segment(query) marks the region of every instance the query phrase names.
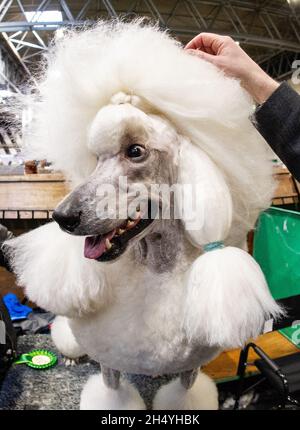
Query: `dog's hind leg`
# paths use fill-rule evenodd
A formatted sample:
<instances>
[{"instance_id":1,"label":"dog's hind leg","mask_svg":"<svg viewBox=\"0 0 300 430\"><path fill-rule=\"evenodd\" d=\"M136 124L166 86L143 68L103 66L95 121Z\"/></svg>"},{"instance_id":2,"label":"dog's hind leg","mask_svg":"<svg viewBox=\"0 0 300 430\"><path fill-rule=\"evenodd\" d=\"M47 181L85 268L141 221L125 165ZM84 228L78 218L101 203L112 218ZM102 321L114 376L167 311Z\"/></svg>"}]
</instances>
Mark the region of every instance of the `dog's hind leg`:
<instances>
[{"instance_id":1,"label":"dog's hind leg","mask_svg":"<svg viewBox=\"0 0 300 430\"><path fill-rule=\"evenodd\" d=\"M82 410L144 410L145 406L144 402L135 387L126 380L122 378L119 371L114 370L102 365L100 375L94 375L90 377L83 390L81 395L80 408Z\"/></svg>"},{"instance_id":2,"label":"dog's hind leg","mask_svg":"<svg viewBox=\"0 0 300 430\"><path fill-rule=\"evenodd\" d=\"M178 378L163 386L157 392L153 402L153 409L170 410L214 410L218 409L218 392L215 384L208 376L196 369L181 373Z\"/></svg>"},{"instance_id":3,"label":"dog's hind leg","mask_svg":"<svg viewBox=\"0 0 300 430\"><path fill-rule=\"evenodd\" d=\"M51 329L51 333L52 339L56 347L59 351L64 356L65 364L68 365L74 365L77 359L85 355L85 352L77 342L70 327L68 318L61 316L56 316L52 324Z\"/></svg>"},{"instance_id":4,"label":"dog's hind leg","mask_svg":"<svg viewBox=\"0 0 300 430\"><path fill-rule=\"evenodd\" d=\"M192 387L195 382L199 372L198 368L181 373L180 376L180 381L183 387L187 390L188 390Z\"/></svg>"}]
</instances>

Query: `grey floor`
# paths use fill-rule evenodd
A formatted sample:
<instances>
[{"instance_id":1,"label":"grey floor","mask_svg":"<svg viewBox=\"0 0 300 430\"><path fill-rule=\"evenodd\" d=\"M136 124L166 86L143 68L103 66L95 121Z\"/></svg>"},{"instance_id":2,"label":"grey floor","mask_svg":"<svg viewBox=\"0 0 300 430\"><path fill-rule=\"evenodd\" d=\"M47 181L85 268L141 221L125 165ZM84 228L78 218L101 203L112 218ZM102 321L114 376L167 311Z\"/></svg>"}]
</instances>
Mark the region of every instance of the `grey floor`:
<instances>
[{"instance_id":1,"label":"grey floor","mask_svg":"<svg viewBox=\"0 0 300 430\"><path fill-rule=\"evenodd\" d=\"M31 409L38 410L79 409L80 393L89 376L100 372L98 364L87 359L85 359L75 366L66 366L61 356L54 346L49 335L27 335L19 337L18 348L18 353L26 353L33 349L47 349L54 352L58 355L58 363L55 367L45 370L39 370L33 369L25 365L13 365L8 372L2 384L0 391L0 410L17 410ZM138 375L125 375L139 390L141 395L144 399L148 409L151 408L152 399L155 393L160 386L170 380L170 377L164 377L154 378Z\"/></svg>"},{"instance_id":2,"label":"grey floor","mask_svg":"<svg viewBox=\"0 0 300 430\"><path fill-rule=\"evenodd\" d=\"M100 372L99 365L86 358L74 367L65 366L63 359L54 346L49 335L28 335L19 337L18 345L19 353L24 353L34 349L40 349L44 348L54 352L58 355L58 364L51 369L40 371L30 368L25 365L13 365L8 372L0 389L0 410L18 410L30 409L39 410L79 409L80 393L89 376ZM276 393L267 385L253 391L242 397L241 409L269 409L276 404ZM170 376L152 378L139 375L125 375L138 389L145 402L148 409L150 409L153 397L159 387L170 380ZM219 385L221 409L232 409L234 401L231 389L234 393L237 387L228 387L224 384L223 390Z\"/></svg>"}]
</instances>

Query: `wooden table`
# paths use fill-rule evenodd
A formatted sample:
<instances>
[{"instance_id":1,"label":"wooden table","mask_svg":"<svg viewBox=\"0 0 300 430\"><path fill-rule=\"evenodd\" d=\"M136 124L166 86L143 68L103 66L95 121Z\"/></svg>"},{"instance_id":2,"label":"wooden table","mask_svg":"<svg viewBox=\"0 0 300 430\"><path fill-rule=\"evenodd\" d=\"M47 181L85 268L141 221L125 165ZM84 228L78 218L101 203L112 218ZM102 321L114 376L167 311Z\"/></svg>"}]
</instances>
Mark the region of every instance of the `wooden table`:
<instances>
[{"instance_id":1,"label":"wooden table","mask_svg":"<svg viewBox=\"0 0 300 430\"><path fill-rule=\"evenodd\" d=\"M10 175L0 175L0 219L46 219L51 217L53 210L68 192L68 184L65 180L62 174L55 173L49 174Z\"/></svg>"}]
</instances>

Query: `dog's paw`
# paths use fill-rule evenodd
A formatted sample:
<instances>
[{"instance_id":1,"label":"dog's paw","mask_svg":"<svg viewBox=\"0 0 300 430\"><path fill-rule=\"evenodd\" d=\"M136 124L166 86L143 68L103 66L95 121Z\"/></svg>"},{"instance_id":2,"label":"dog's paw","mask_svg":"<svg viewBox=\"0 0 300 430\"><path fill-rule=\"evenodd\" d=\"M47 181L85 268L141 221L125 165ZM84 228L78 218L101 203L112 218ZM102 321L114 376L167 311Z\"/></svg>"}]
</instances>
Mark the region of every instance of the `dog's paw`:
<instances>
[{"instance_id":1,"label":"dog's paw","mask_svg":"<svg viewBox=\"0 0 300 430\"><path fill-rule=\"evenodd\" d=\"M70 358L66 357L63 357L63 362L66 367L71 367L76 366L79 362L79 358L75 359Z\"/></svg>"}]
</instances>

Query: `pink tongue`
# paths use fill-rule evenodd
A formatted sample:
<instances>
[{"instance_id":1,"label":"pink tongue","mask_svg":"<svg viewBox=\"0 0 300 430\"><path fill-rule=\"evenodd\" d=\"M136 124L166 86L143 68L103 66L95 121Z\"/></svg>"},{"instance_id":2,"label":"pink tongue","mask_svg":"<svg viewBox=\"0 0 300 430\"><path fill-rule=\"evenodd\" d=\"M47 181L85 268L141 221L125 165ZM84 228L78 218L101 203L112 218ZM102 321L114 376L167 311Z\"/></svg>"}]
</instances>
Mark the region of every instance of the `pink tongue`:
<instances>
[{"instance_id":1,"label":"pink tongue","mask_svg":"<svg viewBox=\"0 0 300 430\"><path fill-rule=\"evenodd\" d=\"M86 258L93 259L97 259L106 251L106 247L105 243L106 239L112 239L116 231L117 230L113 230L105 235L102 235L86 237L85 242L84 251L84 255Z\"/></svg>"}]
</instances>

